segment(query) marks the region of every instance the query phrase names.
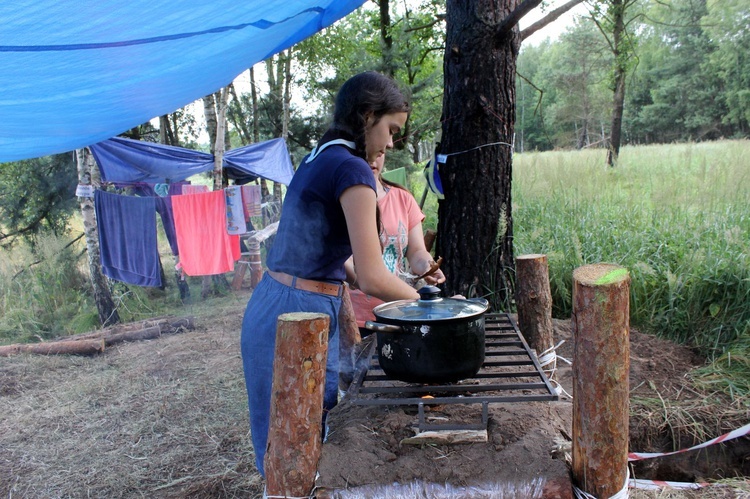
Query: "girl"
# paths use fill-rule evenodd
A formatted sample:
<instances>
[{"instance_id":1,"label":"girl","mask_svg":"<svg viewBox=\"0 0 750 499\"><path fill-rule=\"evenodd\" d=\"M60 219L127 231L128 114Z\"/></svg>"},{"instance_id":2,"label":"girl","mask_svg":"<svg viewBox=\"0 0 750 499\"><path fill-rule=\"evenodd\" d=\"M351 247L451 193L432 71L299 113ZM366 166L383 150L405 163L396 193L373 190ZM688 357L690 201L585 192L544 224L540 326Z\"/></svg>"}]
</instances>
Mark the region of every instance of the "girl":
<instances>
[{"instance_id":1,"label":"girl","mask_svg":"<svg viewBox=\"0 0 750 499\"><path fill-rule=\"evenodd\" d=\"M310 154L303 159L287 190L278 231L267 259L268 269L248 303L242 324L241 347L249 407L252 438L258 470L264 476L263 462L267 445L277 316L291 312L315 312L329 314L330 322L324 406L324 413L335 406L338 394L339 336L338 320L343 282L346 277L344 263L352 254L357 267L357 285L362 291L385 301L419 298L417 292L388 270L383 263L377 225L376 183L368 163L376 160L393 146L393 135L401 130L408 118L409 104L393 80L374 71L354 76L344 83L336 97L333 123Z\"/></svg>"}]
</instances>

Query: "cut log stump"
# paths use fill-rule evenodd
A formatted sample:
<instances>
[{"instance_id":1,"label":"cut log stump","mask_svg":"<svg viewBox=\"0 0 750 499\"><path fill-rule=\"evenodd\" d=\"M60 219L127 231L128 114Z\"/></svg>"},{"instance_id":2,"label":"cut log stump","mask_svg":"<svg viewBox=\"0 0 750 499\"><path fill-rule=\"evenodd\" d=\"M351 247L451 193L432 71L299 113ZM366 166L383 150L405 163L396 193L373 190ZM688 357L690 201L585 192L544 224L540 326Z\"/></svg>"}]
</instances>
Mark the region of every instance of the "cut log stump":
<instances>
[{"instance_id":1,"label":"cut log stump","mask_svg":"<svg viewBox=\"0 0 750 499\"><path fill-rule=\"evenodd\" d=\"M626 268L610 264L594 264L580 267L573 272L573 304L572 331L574 339L573 386L572 461L573 478L576 485L586 493L602 498L612 497L623 489L627 475L629 434L629 274Z\"/></svg>"},{"instance_id":2,"label":"cut log stump","mask_svg":"<svg viewBox=\"0 0 750 499\"><path fill-rule=\"evenodd\" d=\"M552 304L547 256L543 254L530 254L517 257L516 262L516 301L518 313L518 325L522 334L531 348L536 350L537 354L541 355L553 347Z\"/></svg>"},{"instance_id":3,"label":"cut log stump","mask_svg":"<svg viewBox=\"0 0 750 499\"><path fill-rule=\"evenodd\" d=\"M330 317L324 314L298 312L278 316L276 338L268 444L264 462L266 477L266 493L268 497L308 497L314 487L315 477L322 448L322 424L328 340Z\"/></svg>"}]
</instances>

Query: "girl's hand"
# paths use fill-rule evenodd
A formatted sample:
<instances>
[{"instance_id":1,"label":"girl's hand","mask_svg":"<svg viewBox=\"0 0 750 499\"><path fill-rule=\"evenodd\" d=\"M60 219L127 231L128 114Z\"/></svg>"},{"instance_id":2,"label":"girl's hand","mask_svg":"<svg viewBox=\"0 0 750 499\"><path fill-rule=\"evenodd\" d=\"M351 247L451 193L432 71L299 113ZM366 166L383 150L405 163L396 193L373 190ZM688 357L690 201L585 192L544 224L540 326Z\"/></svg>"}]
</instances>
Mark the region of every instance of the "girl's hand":
<instances>
[{"instance_id":1,"label":"girl's hand","mask_svg":"<svg viewBox=\"0 0 750 499\"><path fill-rule=\"evenodd\" d=\"M442 270L439 269L434 273L425 277L424 279L427 283L431 285L435 285L443 283L446 281L445 275L443 274Z\"/></svg>"}]
</instances>

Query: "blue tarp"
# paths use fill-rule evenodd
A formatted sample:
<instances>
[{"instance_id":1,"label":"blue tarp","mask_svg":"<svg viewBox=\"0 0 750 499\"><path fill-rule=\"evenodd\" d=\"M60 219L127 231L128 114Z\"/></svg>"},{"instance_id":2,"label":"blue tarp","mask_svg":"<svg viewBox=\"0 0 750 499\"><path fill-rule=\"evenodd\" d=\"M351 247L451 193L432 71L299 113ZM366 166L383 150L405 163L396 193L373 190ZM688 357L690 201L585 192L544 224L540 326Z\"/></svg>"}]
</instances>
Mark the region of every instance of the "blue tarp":
<instances>
[{"instance_id":1,"label":"blue tarp","mask_svg":"<svg viewBox=\"0 0 750 499\"><path fill-rule=\"evenodd\" d=\"M365 0L177 0L7 0L0 3L0 163L73 150L105 140L158 116L169 113L225 86L247 68L327 27L362 4Z\"/></svg>"},{"instance_id":2,"label":"blue tarp","mask_svg":"<svg viewBox=\"0 0 750 499\"><path fill-rule=\"evenodd\" d=\"M133 183L140 182L153 184L180 181L199 173L211 170L214 166L214 156L207 153L171 146L116 137L95 144L90 147L100 169L103 181L119 183ZM260 177L288 185L294 173L293 166L284 140L279 138L227 151L224 156L223 167L231 179L240 179L250 177Z\"/></svg>"}]
</instances>

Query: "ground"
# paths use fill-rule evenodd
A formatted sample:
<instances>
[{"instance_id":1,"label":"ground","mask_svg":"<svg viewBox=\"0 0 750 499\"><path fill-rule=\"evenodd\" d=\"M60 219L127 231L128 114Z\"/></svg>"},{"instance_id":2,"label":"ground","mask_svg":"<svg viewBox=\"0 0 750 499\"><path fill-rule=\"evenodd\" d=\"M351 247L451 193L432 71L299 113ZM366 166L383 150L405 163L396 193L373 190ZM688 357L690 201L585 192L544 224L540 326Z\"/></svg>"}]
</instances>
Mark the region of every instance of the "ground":
<instances>
[{"instance_id":1,"label":"ground","mask_svg":"<svg viewBox=\"0 0 750 499\"><path fill-rule=\"evenodd\" d=\"M263 482L254 469L239 348L239 329L249 292L243 290L235 295L184 308L184 316L196 317L196 329L153 340L116 344L94 357L21 355L0 359L0 493L5 497L261 497ZM538 483L526 478L543 473L567 474L564 452L550 453L571 431L571 403L566 397L555 403L502 404L491 408L489 424L490 441L482 444L399 446L402 437L412 435L413 411L394 408L364 408L342 404L331 419L338 422L324 447L319 473L328 488L340 490L372 487L400 482L401 497L417 497L409 487L444 487L481 483L506 493L487 497L530 497ZM728 401L695 390L689 374L702 361L687 348L631 329L631 450L645 452L681 449L746 424L748 414ZM634 472L641 477L683 481L750 475L747 437L729 444L636 466ZM631 497L744 497L733 487L713 487L701 492L631 492ZM570 339L570 321L555 321L555 340ZM570 369L559 361L558 382L571 393ZM572 342L567 340L559 349L560 356L571 358ZM438 497L434 489L426 497Z\"/></svg>"}]
</instances>

